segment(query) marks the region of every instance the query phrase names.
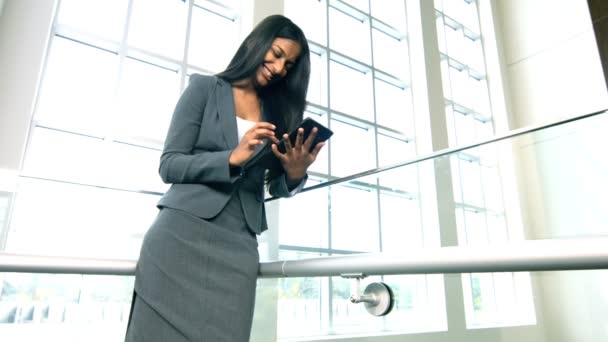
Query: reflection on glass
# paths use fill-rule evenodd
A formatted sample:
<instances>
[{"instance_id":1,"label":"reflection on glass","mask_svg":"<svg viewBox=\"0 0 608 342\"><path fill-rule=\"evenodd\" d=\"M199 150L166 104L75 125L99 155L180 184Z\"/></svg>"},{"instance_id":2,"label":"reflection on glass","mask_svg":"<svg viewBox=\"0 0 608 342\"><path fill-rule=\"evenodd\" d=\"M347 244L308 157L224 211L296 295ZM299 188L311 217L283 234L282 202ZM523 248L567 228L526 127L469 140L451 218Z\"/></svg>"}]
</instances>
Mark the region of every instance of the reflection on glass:
<instances>
[{"instance_id":1,"label":"reflection on glass","mask_svg":"<svg viewBox=\"0 0 608 342\"><path fill-rule=\"evenodd\" d=\"M324 333L323 326L328 323L322 319L326 314L327 301L327 297L322 295L322 291L327 288L327 280L324 278L314 278L301 277L297 278L282 278L278 280L277 325L277 334L278 338L289 338L319 335ZM327 256L317 253L310 253L287 251L280 251L279 256L280 260L292 260L314 257Z\"/></svg>"},{"instance_id":2,"label":"reflection on glass","mask_svg":"<svg viewBox=\"0 0 608 342\"><path fill-rule=\"evenodd\" d=\"M36 274L2 273L0 277L0 321L3 340L10 341L68 341L72 340L85 341L122 341L124 334L128 320L133 288L133 277L92 275Z\"/></svg>"}]
</instances>

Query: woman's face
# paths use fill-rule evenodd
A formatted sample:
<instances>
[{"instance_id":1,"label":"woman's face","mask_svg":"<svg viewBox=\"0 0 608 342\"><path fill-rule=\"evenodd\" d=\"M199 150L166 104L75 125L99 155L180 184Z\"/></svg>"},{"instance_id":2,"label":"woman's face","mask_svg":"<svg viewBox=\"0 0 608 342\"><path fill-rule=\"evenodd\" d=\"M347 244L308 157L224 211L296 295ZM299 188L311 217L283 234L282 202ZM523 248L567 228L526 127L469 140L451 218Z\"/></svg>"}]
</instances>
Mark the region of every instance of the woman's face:
<instances>
[{"instance_id":1,"label":"woman's face","mask_svg":"<svg viewBox=\"0 0 608 342\"><path fill-rule=\"evenodd\" d=\"M290 69L295 63L301 52L301 45L296 41L285 38L275 38L270 49L266 53L264 57L263 63L258 69L255 75L254 81L258 87L263 87L286 76Z\"/></svg>"}]
</instances>

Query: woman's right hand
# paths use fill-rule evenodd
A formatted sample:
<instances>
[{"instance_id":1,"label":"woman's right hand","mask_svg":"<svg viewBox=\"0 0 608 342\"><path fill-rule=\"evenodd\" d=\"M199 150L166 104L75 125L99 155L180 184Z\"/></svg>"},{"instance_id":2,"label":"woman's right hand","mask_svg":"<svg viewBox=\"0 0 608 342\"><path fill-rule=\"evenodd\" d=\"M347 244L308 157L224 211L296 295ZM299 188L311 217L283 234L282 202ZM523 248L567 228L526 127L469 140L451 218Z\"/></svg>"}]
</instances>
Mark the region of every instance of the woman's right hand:
<instances>
[{"instance_id":1,"label":"woman's right hand","mask_svg":"<svg viewBox=\"0 0 608 342\"><path fill-rule=\"evenodd\" d=\"M237 146L230 155L229 160L229 165L239 167L245 164L254 154L256 150L256 146L263 144L265 139L270 139L272 143L276 144L280 141L276 137L274 131L276 127L272 124L267 122L257 122L254 126L247 131Z\"/></svg>"}]
</instances>

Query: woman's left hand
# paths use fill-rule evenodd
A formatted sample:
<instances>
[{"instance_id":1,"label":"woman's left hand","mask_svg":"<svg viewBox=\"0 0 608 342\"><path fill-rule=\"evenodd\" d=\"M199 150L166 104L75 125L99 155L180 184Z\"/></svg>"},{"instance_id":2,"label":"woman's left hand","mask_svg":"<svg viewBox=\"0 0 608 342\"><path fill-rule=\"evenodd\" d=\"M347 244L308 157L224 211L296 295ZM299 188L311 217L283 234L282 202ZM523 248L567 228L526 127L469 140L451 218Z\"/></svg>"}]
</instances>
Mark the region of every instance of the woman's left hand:
<instances>
[{"instance_id":1,"label":"woman's left hand","mask_svg":"<svg viewBox=\"0 0 608 342\"><path fill-rule=\"evenodd\" d=\"M311 132L305 141L303 141L304 130L299 127L294 147L291 142L287 134L283 134L284 145L285 143L286 153L281 153L278 149L276 144L272 144L272 150L275 155L281 162L287 174L288 181L298 181L305 177L308 168L315 160L321 148L326 144L323 142L318 143L311 151L312 144L317 133L317 128L313 128Z\"/></svg>"}]
</instances>

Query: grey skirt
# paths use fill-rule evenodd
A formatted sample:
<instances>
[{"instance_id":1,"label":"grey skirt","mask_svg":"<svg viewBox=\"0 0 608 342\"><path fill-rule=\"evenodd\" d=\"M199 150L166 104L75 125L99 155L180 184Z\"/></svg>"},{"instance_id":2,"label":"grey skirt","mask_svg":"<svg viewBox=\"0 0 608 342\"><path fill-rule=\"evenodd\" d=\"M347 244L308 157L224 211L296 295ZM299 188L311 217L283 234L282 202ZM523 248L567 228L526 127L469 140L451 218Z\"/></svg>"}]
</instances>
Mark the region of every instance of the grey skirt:
<instances>
[{"instance_id":1,"label":"grey skirt","mask_svg":"<svg viewBox=\"0 0 608 342\"><path fill-rule=\"evenodd\" d=\"M180 210L163 208L145 236L136 270L134 298L125 342L178 342L182 341L237 342L249 341L253 315L259 259L256 236L248 229L238 197L234 195L222 212L212 219L205 220Z\"/></svg>"}]
</instances>

